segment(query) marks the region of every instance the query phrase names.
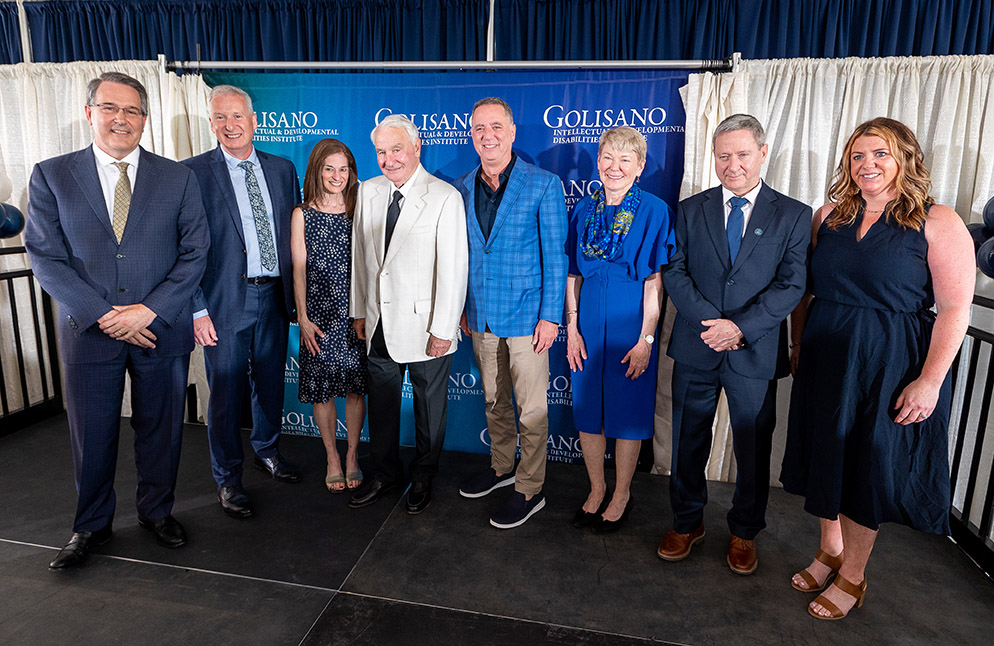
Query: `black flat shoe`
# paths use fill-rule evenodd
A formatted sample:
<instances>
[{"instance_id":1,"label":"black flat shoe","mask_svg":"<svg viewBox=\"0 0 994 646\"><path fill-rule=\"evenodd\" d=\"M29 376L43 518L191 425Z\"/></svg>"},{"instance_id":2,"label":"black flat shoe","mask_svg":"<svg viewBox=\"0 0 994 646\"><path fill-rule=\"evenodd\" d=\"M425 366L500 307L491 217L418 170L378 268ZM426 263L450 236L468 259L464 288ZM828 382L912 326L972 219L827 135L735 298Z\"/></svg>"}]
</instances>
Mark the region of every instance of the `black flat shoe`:
<instances>
[{"instance_id":1,"label":"black flat shoe","mask_svg":"<svg viewBox=\"0 0 994 646\"><path fill-rule=\"evenodd\" d=\"M110 525L102 529L92 532L77 532L73 534L70 540L49 565L49 569L58 570L70 568L83 562L93 548L104 544L109 541L113 533Z\"/></svg>"},{"instance_id":2,"label":"black flat shoe","mask_svg":"<svg viewBox=\"0 0 994 646\"><path fill-rule=\"evenodd\" d=\"M426 482L414 482L409 490L406 501L407 513L411 515L417 515L425 511L431 501L431 484Z\"/></svg>"},{"instance_id":3,"label":"black flat shoe","mask_svg":"<svg viewBox=\"0 0 994 646\"><path fill-rule=\"evenodd\" d=\"M173 517L169 515L163 518L155 520L143 519L139 518L138 525L152 532L160 545L170 548L177 548L186 544L187 540L187 536L184 527Z\"/></svg>"},{"instance_id":4,"label":"black flat shoe","mask_svg":"<svg viewBox=\"0 0 994 646\"><path fill-rule=\"evenodd\" d=\"M630 496L622 515L616 521L610 521L606 520L601 516L594 522L592 527L595 534L605 534L617 532L625 522L630 512L633 505L633 498Z\"/></svg>"},{"instance_id":5,"label":"black flat shoe","mask_svg":"<svg viewBox=\"0 0 994 646\"><path fill-rule=\"evenodd\" d=\"M235 518L246 518L252 515L253 511L250 501L244 489L240 484L233 486L223 486L218 491L218 499L224 513L229 516Z\"/></svg>"},{"instance_id":6,"label":"black flat shoe","mask_svg":"<svg viewBox=\"0 0 994 646\"><path fill-rule=\"evenodd\" d=\"M258 455L254 456L254 464L257 468L270 474L271 477L278 481L286 483L297 483L300 479L300 474L298 470L287 462L278 452L275 456L267 458L262 458Z\"/></svg>"},{"instance_id":7,"label":"black flat shoe","mask_svg":"<svg viewBox=\"0 0 994 646\"><path fill-rule=\"evenodd\" d=\"M599 518L609 504L609 499L606 493L601 503L596 512L593 513L585 511L582 506L578 509L573 518L572 523L573 527L578 528L584 528L592 526Z\"/></svg>"},{"instance_id":8,"label":"black flat shoe","mask_svg":"<svg viewBox=\"0 0 994 646\"><path fill-rule=\"evenodd\" d=\"M353 495L348 504L350 508L357 509L365 507L375 503L382 497L398 488L399 484L395 482L387 483L374 479L369 485L360 489Z\"/></svg>"}]
</instances>

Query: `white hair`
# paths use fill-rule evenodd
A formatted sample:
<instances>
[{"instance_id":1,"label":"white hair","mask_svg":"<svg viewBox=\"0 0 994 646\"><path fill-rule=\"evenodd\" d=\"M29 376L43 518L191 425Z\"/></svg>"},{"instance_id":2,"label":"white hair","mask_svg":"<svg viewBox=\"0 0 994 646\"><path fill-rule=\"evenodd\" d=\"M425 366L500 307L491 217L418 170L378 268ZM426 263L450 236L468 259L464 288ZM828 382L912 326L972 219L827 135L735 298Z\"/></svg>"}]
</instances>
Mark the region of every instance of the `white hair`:
<instances>
[{"instance_id":1,"label":"white hair","mask_svg":"<svg viewBox=\"0 0 994 646\"><path fill-rule=\"evenodd\" d=\"M371 132L370 137L375 147L375 140L377 132L383 128L396 128L404 130L408 135L412 146L420 145L420 137L418 129L412 121L407 116L400 114L391 114L384 118Z\"/></svg>"}]
</instances>

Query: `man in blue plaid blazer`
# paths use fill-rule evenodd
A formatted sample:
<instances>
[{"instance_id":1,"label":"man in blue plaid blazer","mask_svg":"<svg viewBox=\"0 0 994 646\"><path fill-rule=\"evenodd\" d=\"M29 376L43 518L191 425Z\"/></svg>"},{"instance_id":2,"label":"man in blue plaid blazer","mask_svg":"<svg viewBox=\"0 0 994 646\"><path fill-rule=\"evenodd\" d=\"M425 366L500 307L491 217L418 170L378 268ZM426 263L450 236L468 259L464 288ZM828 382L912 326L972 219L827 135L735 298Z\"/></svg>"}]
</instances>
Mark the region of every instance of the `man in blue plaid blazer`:
<instances>
[{"instance_id":1,"label":"man in blue plaid blazer","mask_svg":"<svg viewBox=\"0 0 994 646\"><path fill-rule=\"evenodd\" d=\"M209 234L197 180L189 169L138 147L148 114L147 92L138 80L110 71L89 82L85 112L94 134L93 146L38 163L30 180L25 245L38 283L61 305L57 326L64 369L66 404L78 498L72 538L49 565L58 571L81 563L93 548L111 539L116 499L114 489L125 375L130 375L135 462L138 474L136 501L139 525L152 531L160 544L176 548L187 542L183 526L171 516L180 451L189 355L194 346L190 303L206 265Z\"/></svg>"},{"instance_id":2,"label":"man in blue plaid blazer","mask_svg":"<svg viewBox=\"0 0 994 646\"><path fill-rule=\"evenodd\" d=\"M556 338L563 308L567 262L564 248L567 220L561 179L518 158L511 150L516 131L510 107L501 99L492 97L479 100L474 106L471 125L474 145L482 164L456 181L466 205L469 248L469 283L462 328L472 339L485 397L492 456L492 468L462 484L459 493L468 498L482 497L500 487L514 485L515 491L491 519L491 525L503 529L519 526L545 505L544 484L548 430L547 395L549 372L548 350ZM521 459L516 471L514 463L519 434L516 429L512 390L519 409Z\"/></svg>"}]
</instances>

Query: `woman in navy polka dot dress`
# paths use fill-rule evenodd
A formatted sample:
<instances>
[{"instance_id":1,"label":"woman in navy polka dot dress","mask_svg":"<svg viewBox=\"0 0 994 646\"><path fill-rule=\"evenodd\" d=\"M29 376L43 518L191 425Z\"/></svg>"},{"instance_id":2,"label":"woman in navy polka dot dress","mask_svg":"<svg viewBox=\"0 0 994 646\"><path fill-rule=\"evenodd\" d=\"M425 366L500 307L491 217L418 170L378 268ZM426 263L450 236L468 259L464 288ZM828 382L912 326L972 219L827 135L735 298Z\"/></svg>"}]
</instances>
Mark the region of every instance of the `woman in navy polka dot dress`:
<instances>
[{"instance_id":1,"label":"woman in navy polka dot dress","mask_svg":"<svg viewBox=\"0 0 994 646\"><path fill-rule=\"evenodd\" d=\"M336 139L324 139L315 146L310 155L304 180L304 201L292 214L292 248L295 296L300 330L299 373L299 400L313 405L314 417L322 437L327 455L326 487L334 494L357 488L363 480L357 457L360 435L365 415L366 371L366 345L358 340L348 315L352 224L358 181L355 160L349 148ZM348 447L344 472L336 444L337 415L335 397L344 397Z\"/></svg>"}]
</instances>

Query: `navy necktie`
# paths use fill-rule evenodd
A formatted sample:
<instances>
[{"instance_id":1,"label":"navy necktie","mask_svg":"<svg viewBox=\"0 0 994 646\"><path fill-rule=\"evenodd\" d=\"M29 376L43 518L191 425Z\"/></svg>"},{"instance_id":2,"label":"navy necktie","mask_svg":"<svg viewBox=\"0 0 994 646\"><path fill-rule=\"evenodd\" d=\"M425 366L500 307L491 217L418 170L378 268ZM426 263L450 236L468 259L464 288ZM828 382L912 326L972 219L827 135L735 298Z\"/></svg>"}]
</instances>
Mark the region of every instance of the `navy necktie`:
<instances>
[{"instance_id":1,"label":"navy necktie","mask_svg":"<svg viewBox=\"0 0 994 646\"><path fill-rule=\"evenodd\" d=\"M742 210L742 206L748 203L748 200L742 197L733 196L729 201L731 208L726 227L726 232L728 243L730 262L734 263L740 248L742 240L744 223L744 214Z\"/></svg>"},{"instance_id":2,"label":"navy necktie","mask_svg":"<svg viewBox=\"0 0 994 646\"><path fill-rule=\"evenodd\" d=\"M399 215L401 209L400 202L403 196L399 190L395 190L393 194L393 199L389 206L387 211L385 235L384 252L389 248L390 243Z\"/></svg>"}]
</instances>

